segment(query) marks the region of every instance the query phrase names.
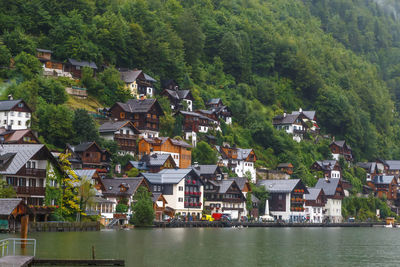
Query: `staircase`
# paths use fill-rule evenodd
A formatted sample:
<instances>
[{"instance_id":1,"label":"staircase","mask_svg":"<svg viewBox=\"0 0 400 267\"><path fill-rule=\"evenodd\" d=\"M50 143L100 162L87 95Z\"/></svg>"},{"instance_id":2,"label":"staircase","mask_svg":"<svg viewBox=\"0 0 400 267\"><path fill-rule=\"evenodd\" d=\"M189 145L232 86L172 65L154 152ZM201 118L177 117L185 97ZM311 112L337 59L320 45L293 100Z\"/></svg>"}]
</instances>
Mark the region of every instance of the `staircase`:
<instances>
[{"instance_id":1,"label":"staircase","mask_svg":"<svg viewBox=\"0 0 400 267\"><path fill-rule=\"evenodd\" d=\"M119 219L114 218L106 227L106 228L111 229L112 228L118 223Z\"/></svg>"}]
</instances>

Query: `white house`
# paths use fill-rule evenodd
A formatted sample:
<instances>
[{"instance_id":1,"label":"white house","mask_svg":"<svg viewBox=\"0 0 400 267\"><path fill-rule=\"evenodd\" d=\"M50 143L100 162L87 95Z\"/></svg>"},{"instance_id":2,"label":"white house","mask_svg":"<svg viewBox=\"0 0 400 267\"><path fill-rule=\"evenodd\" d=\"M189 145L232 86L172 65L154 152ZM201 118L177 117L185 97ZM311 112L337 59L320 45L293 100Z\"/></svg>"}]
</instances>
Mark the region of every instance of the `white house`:
<instances>
[{"instance_id":1,"label":"white house","mask_svg":"<svg viewBox=\"0 0 400 267\"><path fill-rule=\"evenodd\" d=\"M21 99L17 100L13 100L10 95L9 100L0 101L0 127L3 127L15 130L27 129L31 128L30 127L32 112L28 105Z\"/></svg>"},{"instance_id":2,"label":"white house","mask_svg":"<svg viewBox=\"0 0 400 267\"><path fill-rule=\"evenodd\" d=\"M150 186L151 191L154 193L162 193L168 204L167 208L173 209L176 214L180 214L184 216L190 215L199 219L201 218L203 207L203 183L196 173L191 167L187 169L164 169L157 173L140 173L146 179Z\"/></svg>"},{"instance_id":3,"label":"white house","mask_svg":"<svg viewBox=\"0 0 400 267\"><path fill-rule=\"evenodd\" d=\"M134 69L134 70L123 69L119 69L120 73L121 80L125 82L125 87L130 91L131 95L138 98L144 96L153 97L154 93L154 83L157 82L155 79L145 73L141 70Z\"/></svg>"},{"instance_id":4,"label":"white house","mask_svg":"<svg viewBox=\"0 0 400 267\"><path fill-rule=\"evenodd\" d=\"M282 220L288 222L302 222L306 219L304 210L305 210L304 203L305 205L305 200L304 195L309 193L307 189L303 183L300 179L290 179L286 180L261 180L257 182L257 186L264 186L269 193L270 197L266 206L270 209L266 210L266 214L270 214L272 216L277 220Z\"/></svg>"},{"instance_id":5,"label":"white house","mask_svg":"<svg viewBox=\"0 0 400 267\"><path fill-rule=\"evenodd\" d=\"M251 149L246 149L231 147L226 144L223 146L216 146L216 149L219 154L219 160L222 165L228 168L235 173L240 177L245 177L249 172L252 182L256 182L256 171L255 167L256 157L255 152Z\"/></svg>"},{"instance_id":6,"label":"white house","mask_svg":"<svg viewBox=\"0 0 400 267\"><path fill-rule=\"evenodd\" d=\"M324 214L323 213L325 204L327 202L325 194L322 188L308 188L309 193L305 195L305 211L306 219L307 219L312 223L322 223L324 218Z\"/></svg>"},{"instance_id":7,"label":"white house","mask_svg":"<svg viewBox=\"0 0 400 267\"><path fill-rule=\"evenodd\" d=\"M327 198L327 201L324 207L324 219L328 220L329 222L338 223L342 222L342 201L345 195L341 180L337 178L320 178L314 188L323 189L325 194Z\"/></svg>"},{"instance_id":8,"label":"white house","mask_svg":"<svg viewBox=\"0 0 400 267\"><path fill-rule=\"evenodd\" d=\"M315 111L303 111L300 107L299 111L295 111L290 114L283 113L283 115L279 115L273 118L273 124L276 129L285 131L289 134L293 134L293 140L300 142L303 138L304 134L308 131L309 132L315 132L319 130L319 127L316 122Z\"/></svg>"}]
</instances>

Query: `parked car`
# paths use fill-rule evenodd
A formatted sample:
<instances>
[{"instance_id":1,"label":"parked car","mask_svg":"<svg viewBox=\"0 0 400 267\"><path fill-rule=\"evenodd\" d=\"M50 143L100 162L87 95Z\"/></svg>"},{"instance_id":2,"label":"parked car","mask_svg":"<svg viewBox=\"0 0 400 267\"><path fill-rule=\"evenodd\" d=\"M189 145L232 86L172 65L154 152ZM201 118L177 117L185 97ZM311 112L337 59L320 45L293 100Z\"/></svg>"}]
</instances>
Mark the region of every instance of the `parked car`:
<instances>
[{"instance_id":1,"label":"parked car","mask_svg":"<svg viewBox=\"0 0 400 267\"><path fill-rule=\"evenodd\" d=\"M272 216L268 215L261 215L259 219L263 222L274 222L275 220Z\"/></svg>"},{"instance_id":2,"label":"parked car","mask_svg":"<svg viewBox=\"0 0 400 267\"><path fill-rule=\"evenodd\" d=\"M204 221L214 221L215 220L211 215L207 215L206 214L202 215L202 216L201 220Z\"/></svg>"}]
</instances>

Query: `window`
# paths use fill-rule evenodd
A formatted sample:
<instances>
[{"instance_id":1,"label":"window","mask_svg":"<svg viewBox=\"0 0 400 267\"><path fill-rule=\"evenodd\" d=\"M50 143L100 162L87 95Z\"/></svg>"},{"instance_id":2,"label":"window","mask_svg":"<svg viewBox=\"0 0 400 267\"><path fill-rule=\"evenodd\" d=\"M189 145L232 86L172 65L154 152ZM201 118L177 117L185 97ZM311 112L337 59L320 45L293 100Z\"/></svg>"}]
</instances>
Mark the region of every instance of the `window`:
<instances>
[{"instance_id":1,"label":"window","mask_svg":"<svg viewBox=\"0 0 400 267\"><path fill-rule=\"evenodd\" d=\"M179 197L181 198L178 198L178 202L183 202L183 198Z\"/></svg>"},{"instance_id":2,"label":"window","mask_svg":"<svg viewBox=\"0 0 400 267\"><path fill-rule=\"evenodd\" d=\"M18 121L18 125L20 126L21 125L21 121Z\"/></svg>"},{"instance_id":3,"label":"window","mask_svg":"<svg viewBox=\"0 0 400 267\"><path fill-rule=\"evenodd\" d=\"M36 187L36 179L31 179L33 178L29 179L29 186L32 187Z\"/></svg>"},{"instance_id":4,"label":"window","mask_svg":"<svg viewBox=\"0 0 400 267\"><path fill-rule=\"evenodd\" d=\"M120 118L123 119L125 118L125 113L123 112L120 113Z\"/></svg>"},{"instance_id":5,"label":"window","mask_svg":"<svg viewBox=\"0 0 400 267\"><path fill-rule=\"evenodd\" d=\"M10 125L13 125L13 122L15 121L11 120L10 123Z\"/></svg>"},{"instance_id":6,"label":"window","mask_svg":"<svg viewBox=\"0 0 400 267\"><path fill-rule=\"evenodd\" d=\"M7 121L5 120L4 119L3 124L7 124Z\"/></svg>"},{"instance_id":7,"label":"window","mask_svg":"<svg viewBox=\"0 0 400 267\"><path fill-rule=\"evenodd\" d=\"M179 191L183 191L183 186L179 186L178 189Z\"/></svg>"},{"instance_id":8,"label":"window","mask_svg":"<svg viewBox=\"0 0 400 267\"><path fill-rule=\"evenodd\" d=\"M22 108L23 107L23 103L19 103L18 106L18 107Z\"/></svg>"},{"instance_id":9,"label":"window","mask_svg":"<svg viewBox=\"0 0 400 267\"><path fill-rule=\"evenodd\" d=\"M282 195L280 193L278 196L279 201L280 200L282 200Z\"/></svg>"},{"instance_id":10,"label":"window","mask_svg":"<svg viewBox=\"0 0 400 267\"><path fill-rule=\"evenodd\" d=\"M157 191L157 186L155 184L153 187L153 191Z\"/></svg>"}]
</instances>

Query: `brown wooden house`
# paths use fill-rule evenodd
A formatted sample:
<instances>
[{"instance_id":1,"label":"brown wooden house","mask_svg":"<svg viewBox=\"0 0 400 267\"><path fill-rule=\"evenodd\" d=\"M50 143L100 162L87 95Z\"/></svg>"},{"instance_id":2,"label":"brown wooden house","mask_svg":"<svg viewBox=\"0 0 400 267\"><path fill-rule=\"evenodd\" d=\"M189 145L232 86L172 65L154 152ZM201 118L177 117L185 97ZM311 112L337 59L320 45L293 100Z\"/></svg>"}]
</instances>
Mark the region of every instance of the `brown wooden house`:
<instances>
[{"instance_id":1,"label":"brown wooden house","mask_svg":"<svg viewBox=\"0 0 400 267\"><path fill-rule=\"evenodd\" d=\"M169 138L167 137L157 137L155 138L143 138L139 141L138 148L139 158L141 158L145 155L149 155L157 153L160 154L171 154L178 168L189 168L191 165L191 145L190 145L183 141Z\"/></svg>"},{"instance_id":2,"label":"brown wooden house","mask_svg":"<svg viewBox=\"0 0 400 267\"><path fill-rule=\"evenodd\" d=\"M311 165L311 170L319 172L322 172L324 175L324 177L333 178L341 178L341 168L338 161L336 160L324 160L322 161L318 161L314 162L312 166Z\"/></svg>"},{"instance_id":3,"label":"brown wooden house","mask_svg":"<svg viewBox=\"0 0 400 267\"><path fill-rule=\"evenodd\" d=\"M140 172L144 172L157 173L163 169L173 169L177 168L176 164L174 160L170 154L162 154L154 153L156 154L146 155L142 156L140 161L129 161L125 167L124 166L124 171L126 172L130 170L131 168L135 168L139 170Z\"/></svg>"},{"instance_id":4,"label":"brown wooden house","mask_svg":"<svg viewBox=\"0 0 400 267\"><path fill-rule=\"evenodd\" d=\"M117 102L111 107L109 111L112 118L118 120L123 121L128 120L132 121L135 127L140 130L143 137L158 137L159 133L159 118L164 115L164 114L160 105L156 99L131 99L125 103Z\"/></svg>"},{"instance_id":5,"label":"brown wooden house","mask_svg":"<svg viewBox=\"0 0 400 267\"><path fill-rule=\"evenodd\" d=\"M378 175L372 178L372 180L367 182L368 186L372 188L374 191L376 196L380 198L384 197L384 196L389 200L396 200L397 198L398 183L396 178L393 176L382 175Z\"/></svg>"},{"instance_id":6,"label":"brown wooden house","mask_svg":"<svg viewBox=\"0 0 400 267\"><path fill-rule=\"evenodd\" d=\"M152 195L153 207L155 214L155 220L158 221L162 221L163 219L163 215L165 211L166 207L166 203L167 205L168 203L164 197L161 193L157 193L153 192Z\"/></svg>"},{"instance_id":7,"label":"brown wooden house","mask_svg":"<svg viewBox=\"0 0 400 267\"><path fill-rule=\"evenodd\" d=\"M139 137L140 132L134 125L131 121L125 120L127 121L112 121L106 122L99 127L100 136L107 140L112 140L118 143L119 151L124 154L128 154L135 155L137 148L137 141Z\"/></svg>"},{"instance_id":8,"label":"brown wooden house","mask_svg":"<svg viewBox=\"0 0 400 267\"><path fill-rule=\"evenodd\" d=\"M280 171L285 173L289 175L292 175L293 173L294 166L290 163L280 163L279 165L278 163L277 169Z\"/></svg>"},{"instance_id":9,"label":"brown wooden house","mask_svg":"<svg viewBox=\"0 0 400 267\"><path fill-rule=\"evenodd\" d=\"M64 63L64 72L66 72L71 73L72 77L78 79L80 79L82 75L82 71L84 67L88 67L92 69L93 69L94 73L95 74L97 70L97 66L94 62L84 61L80 61L70 58L69 58L67 62L68 63Z\"/></svg>"},{"instance_id":10,"label":"brown wooden house","mask_svg":"<svg viewBox=\"0 0 400 267\"><path fill-rule=\"evenodd\" d=\"M39 144L40 142L34 134L31 129L17 130L9 130L5 127L1 127L0 130L0 142L4 144Z\"/></svg>"},{"instance_id":11,"label":"brown wooden house","mask_svg":"<svg viewBox=\"0 0 400 267\"><path fill-rule=\"evenodd\" d=\"M111 158L111 154L106 150L101 149L96 142L87 142L74 146L67 144L66 153L70 153L72 157L68 160L71 162L72 168L77 169L96 169L98 172L103 174L108 172L110 170Z\"/></svg>"},{"instance_id":12,"label":"brown wooden house","mask_svg":"<svg viewBox=\"0 0 400 267\"><path fill-rule=\"evenodd\" d=\"M179 86L177 85L175 81L171 80L168 83L163 85L164 90L163 91L160 95L167 97L169 100L171 105L171 109L175 111L183 110L188 111L192 111L193 109L193 103L194 99L190 91L191 90L179 90ZM186 109L184 109L185 104L186 105Z\"/></svg>"},{"instance_id":13,"label":"brown wooden house","mask_svg":"<svg viewBox=\"0 0 400 267\"><path fill-rule=\"evenodd\" d=\"M352 161L353 159L351 146L347 144L345 140L341 140L339 141L333 141L329 146L330 149L334 159L339 160L339 157L343 157L346 161Z\"/></svg>"}]
</instances>

